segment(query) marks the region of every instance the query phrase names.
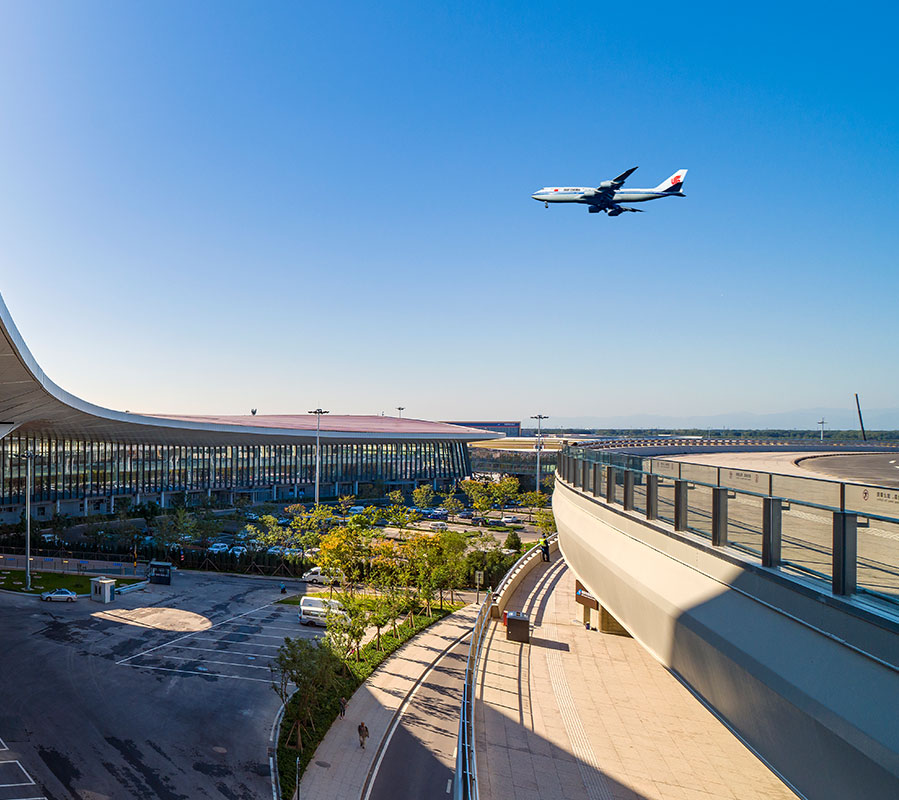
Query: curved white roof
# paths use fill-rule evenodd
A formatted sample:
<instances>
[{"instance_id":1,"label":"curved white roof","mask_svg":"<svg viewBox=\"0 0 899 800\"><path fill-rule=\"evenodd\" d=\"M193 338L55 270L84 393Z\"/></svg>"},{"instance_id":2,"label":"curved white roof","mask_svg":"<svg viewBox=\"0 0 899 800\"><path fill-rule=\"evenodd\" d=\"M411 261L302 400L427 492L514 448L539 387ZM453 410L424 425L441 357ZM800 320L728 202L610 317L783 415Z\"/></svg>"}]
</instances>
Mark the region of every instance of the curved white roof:
<instances>
[{"instance_id":1,"label":"curved white roof","mask_svg":"<svg viewBox=\"0 0 899 800\"><path fill-rule=\"evenodd\" d=\"M48 378L27 348L0 295L0 438L13 431L36 432L68 438L155 444L223 445L230 444L298 444L315 440L316 418L310 414L266 416L175 416L121 412L94 405L67 392ZM377 416L343 416L330 414L321 417L321 439L326 442L378 442L412 440L474 441L499 438L498 434L466 427L420 420Z\"/></svg>"}]
</instances>

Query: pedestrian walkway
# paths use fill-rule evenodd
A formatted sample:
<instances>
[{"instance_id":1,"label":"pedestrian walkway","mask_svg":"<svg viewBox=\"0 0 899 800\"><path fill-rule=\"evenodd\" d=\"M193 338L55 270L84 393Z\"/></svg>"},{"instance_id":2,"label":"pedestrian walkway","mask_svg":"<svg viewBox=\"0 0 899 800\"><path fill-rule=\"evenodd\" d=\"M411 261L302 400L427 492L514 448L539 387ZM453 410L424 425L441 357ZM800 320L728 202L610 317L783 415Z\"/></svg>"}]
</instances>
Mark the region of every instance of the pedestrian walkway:
<instances>
[{"instance_id":1,"label":"pedestrian walkway","mask_svg":"<svg viewBox=\"0 0 899 800\"><path fill-rule=\"evenodd\" d=\"M507 641L500 621L487 631L477 684L475 713L480 800L670 800L678 799L785 800L796 796L712 714L634 639L584 630L580 607L574 603L574 576L561 559L552 564L538 564L515 591L507 609L529 612L533 626L530 645Z\"/></svg>"},{"instance_id":2,"label":"pedestrian walkway","mask_svg":"<svg viewBox=\"0 0 899 800\"><path fill-rule=\"evenodd\" d=\"M317 749L303 776L300 787L300 798L327 798L331 800L361 800L367 777L375 764L379 748L389 729L394 715L415 683L442 651L462 635L471 631L478 609L476 605L469 605L435 624L416 636L384 662L349 699L345 718L336 720ZM360 722L365 722L370 734L364 750L360 748L357 728Z\"/></svg>"}]
</instances>

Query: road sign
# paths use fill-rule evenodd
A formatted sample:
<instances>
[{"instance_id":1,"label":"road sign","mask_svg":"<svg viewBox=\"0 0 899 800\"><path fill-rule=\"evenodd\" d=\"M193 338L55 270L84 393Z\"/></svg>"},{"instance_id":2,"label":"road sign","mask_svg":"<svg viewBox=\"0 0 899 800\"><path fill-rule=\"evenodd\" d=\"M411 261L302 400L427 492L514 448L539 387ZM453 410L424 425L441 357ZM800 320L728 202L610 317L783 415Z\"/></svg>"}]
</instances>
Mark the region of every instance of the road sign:
<instances>
[{"instance_id":1,"label":"road sign","mask_svg":"<svg viewBox=\"0 0 899 800\"><path fill-rule=\"evenodd\" d=\"M478 587L482 586L484 581L484 572L478 569L475 573L475 580Z\"/></svg>"}]
</instances>

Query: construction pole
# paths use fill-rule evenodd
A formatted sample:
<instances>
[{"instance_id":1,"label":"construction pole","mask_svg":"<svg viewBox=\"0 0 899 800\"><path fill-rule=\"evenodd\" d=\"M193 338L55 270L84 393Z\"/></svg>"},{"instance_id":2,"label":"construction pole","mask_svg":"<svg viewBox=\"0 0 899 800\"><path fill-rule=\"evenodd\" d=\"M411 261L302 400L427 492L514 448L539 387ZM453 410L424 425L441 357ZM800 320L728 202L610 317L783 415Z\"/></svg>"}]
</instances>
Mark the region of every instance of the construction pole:
<instances>
[{"instance_id":1,"label":"construction pole","mask_svg":"<svg viewBox=\"0 0 899 800\"><path fill-rule=\"evenodd\" d=\"M862 413L860 409L860 405L859 400L858 393L855 393L855 399L857 407L859 421L862 434L863 438L863 441L867 441L866 438L866 434L863 422Z\"/></svg>"}]
</instances>

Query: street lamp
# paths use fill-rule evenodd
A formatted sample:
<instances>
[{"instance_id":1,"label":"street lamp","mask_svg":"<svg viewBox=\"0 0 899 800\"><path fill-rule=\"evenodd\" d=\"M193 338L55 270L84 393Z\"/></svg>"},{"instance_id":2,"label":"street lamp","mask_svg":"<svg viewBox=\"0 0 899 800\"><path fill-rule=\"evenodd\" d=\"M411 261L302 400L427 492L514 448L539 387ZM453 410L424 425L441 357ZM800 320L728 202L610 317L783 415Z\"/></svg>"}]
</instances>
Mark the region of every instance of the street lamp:
<instances>
[{"instance_id":1,"label":"street lamp","mask_svg":"<svg viewBox=\"0 0 899 800\"><path fill-rule=\"evenodd\" d=\"M26 593L31 590L30 542L31 522L31 497L33 490L33 468L34 452L30 450L23 454L19 454L18 457L26 460L26 496L25 500L26 512L26 528L25 557L26 563L25 570L26 574L25 587Z\"/></svg>"},{"instance_id":2,"label":"street lamp","mask_svg":"<svg viewBox=\"0 0 899 800\"><path fill-rule=\"evenodd\" d=\"M317 418L316 435L316 460L315 483L315 506L319 506L320 488L320 420L322 415L330 412L319 408L315 410L309 411L310 414L315 414Z\"/></svg>"},{"instance_id":3,"label":"street lamp","mask_svg":"<svg viewBox=\"0 0 899 800\"><path fill-rule=\"evenodd\" d=\"M538 414L530 417L537 420L538 428L536 450L537 450L536 467L536 491L540 494L540 480L541 476L540 469L540 457L542 445L541 436L541 424L542 420L550 418L546 415Z\"/></svg>"},{"instance_id":4,"label":"street lamp","mask_svg":"<svg viewBox=\"0 0 899 800\"><path fill-rule=\"evenodd\" d=\"M396 407L399 413L399 418L402 418L402 411L406 408L404 407Z\"/></svg>"}]
</instances>

